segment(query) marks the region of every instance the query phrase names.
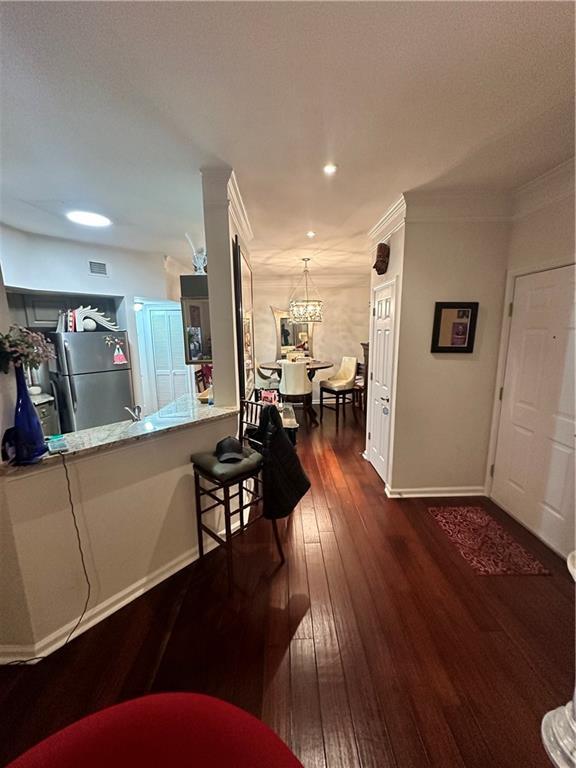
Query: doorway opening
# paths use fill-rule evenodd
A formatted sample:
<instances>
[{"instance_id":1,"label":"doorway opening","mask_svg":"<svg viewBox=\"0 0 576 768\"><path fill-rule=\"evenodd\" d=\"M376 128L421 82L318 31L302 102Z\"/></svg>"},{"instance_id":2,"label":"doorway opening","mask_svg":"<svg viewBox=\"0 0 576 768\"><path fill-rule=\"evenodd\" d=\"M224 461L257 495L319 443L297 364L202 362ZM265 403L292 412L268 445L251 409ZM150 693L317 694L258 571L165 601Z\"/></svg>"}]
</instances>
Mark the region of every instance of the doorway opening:
<instances>
[{"instance_id":1,"label":"doorway opening","mask_svg":"<svg viewBox=\"0 0 576 768\"><path fill-rule=\"evenodd\" d=\"M196 390L193 368L185 363L185 355L181 307L179 302L166 300L158 301L136 297L134 301L140 368L143 415L153 413L184 395L194 395Z\"/></svg>"}]
</instances>

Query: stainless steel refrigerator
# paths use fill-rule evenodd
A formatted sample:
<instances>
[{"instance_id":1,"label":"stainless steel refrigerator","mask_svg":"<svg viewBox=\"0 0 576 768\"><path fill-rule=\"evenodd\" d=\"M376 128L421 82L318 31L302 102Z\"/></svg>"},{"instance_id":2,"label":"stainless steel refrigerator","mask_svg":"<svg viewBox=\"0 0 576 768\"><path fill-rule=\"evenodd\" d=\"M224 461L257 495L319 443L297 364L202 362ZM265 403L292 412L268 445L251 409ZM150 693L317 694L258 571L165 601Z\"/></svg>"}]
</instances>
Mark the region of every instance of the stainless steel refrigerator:
<instances>
[{"instance_id":1,"label":"stainless steel refrigerator","mask_svg":"<svg viewBox=\"0 0 576 768\"><path fill-rule=\"evenodd\" d=\"M50 364L50 375L56 389L62 432L70 432L127 420L128 415L124 407L134 408L129 346L125 331L79 332L49 333L49 337L55 347L56 357Z\"/></svg>"}]
</instances>

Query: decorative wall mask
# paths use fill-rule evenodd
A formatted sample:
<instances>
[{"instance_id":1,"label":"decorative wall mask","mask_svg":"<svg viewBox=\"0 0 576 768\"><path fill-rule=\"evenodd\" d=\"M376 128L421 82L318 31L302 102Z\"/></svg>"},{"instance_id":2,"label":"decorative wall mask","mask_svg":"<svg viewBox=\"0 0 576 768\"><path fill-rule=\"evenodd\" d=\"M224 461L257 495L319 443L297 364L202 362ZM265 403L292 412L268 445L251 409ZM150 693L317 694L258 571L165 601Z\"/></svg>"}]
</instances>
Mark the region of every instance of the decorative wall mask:
<instances>
[{"instance_id":1,"label":"decorative wall mask","mask_svg":"<svg viewBox=\"0 0 576 768\"><path fill-rule=\"evenodd\" d=\"M377 245L376 260L373 266L378 275L382 275L386 273L389 265L390 251L390 246L385 243L380 243Z\"/></svg>"}]
</instances>

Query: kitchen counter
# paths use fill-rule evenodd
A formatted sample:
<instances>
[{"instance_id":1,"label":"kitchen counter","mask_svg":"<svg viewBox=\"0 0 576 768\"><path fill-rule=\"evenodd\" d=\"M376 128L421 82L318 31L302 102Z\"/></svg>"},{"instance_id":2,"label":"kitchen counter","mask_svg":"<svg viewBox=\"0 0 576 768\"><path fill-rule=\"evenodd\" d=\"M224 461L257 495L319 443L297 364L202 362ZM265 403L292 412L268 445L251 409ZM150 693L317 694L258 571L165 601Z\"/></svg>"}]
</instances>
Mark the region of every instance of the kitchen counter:
<instances>
[{"instance_id":1,"label":"kitchen counter","mask_svg":"<svg viewBox=\"0 0 576 768\"><path fill-rule=\"evenodd\" d=\"M184 395L165 407L137 422L129 420L64 434L68 447L67 456L84 455L136 441L149 438L154 435L184 428L194 424L214 421L235 415L239 410L234 407L218 407L200 403L192 395ZM0 465L0 475L33 470L56 460L61 461L59 454L45 454L41 461L33 465L15 466L4 464ZM49 397L47 394L32 397Z\"/></svg>"},{"instance_id":2,"label":"kitchen counter","mask_svg":"<svg viewBox=\"0 0 576 768\"><path fill-rule=\"evenodd\" d=\"M189 397L183 397L139 422L127 421L65 435L71 450L66 454L50 456L30 467L5 467L0 470L0 558L3 584L10 588L0 589L0 615L10 620L0 621L0 664L46 655L64 644L84 608L87 592L84 562L91 585L89 605L75 635L89 628L195 560L198 556L194 474L190 459L192 453L213 451L219 440L238 432L237 408L202 405ZM206 513L211 526L220 531L223 524L215 509ZM78 550L78 531L82 543L84 561Z\"/></svg>"}]
</instances>

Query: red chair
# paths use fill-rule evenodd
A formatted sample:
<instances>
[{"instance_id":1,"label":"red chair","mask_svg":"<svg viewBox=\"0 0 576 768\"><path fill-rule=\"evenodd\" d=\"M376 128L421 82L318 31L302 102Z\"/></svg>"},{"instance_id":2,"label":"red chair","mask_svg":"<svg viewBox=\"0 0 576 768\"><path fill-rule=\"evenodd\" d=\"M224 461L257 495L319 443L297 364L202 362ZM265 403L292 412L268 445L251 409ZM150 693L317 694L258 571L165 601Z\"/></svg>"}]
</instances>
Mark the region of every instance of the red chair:
<instances>
[{"instance_id":1,"label":"red chair","mask_svg":"<svg viewBox=\"0 0 576 768\"><path fill-rule=\"evenodd\" d=\"M277 736L255 717L232 705L208 696L184 693L170 693L147 696L116 705L86 717L47 738L11 763L7 768L304 768Z\"/></svg>"}]
</instances>

